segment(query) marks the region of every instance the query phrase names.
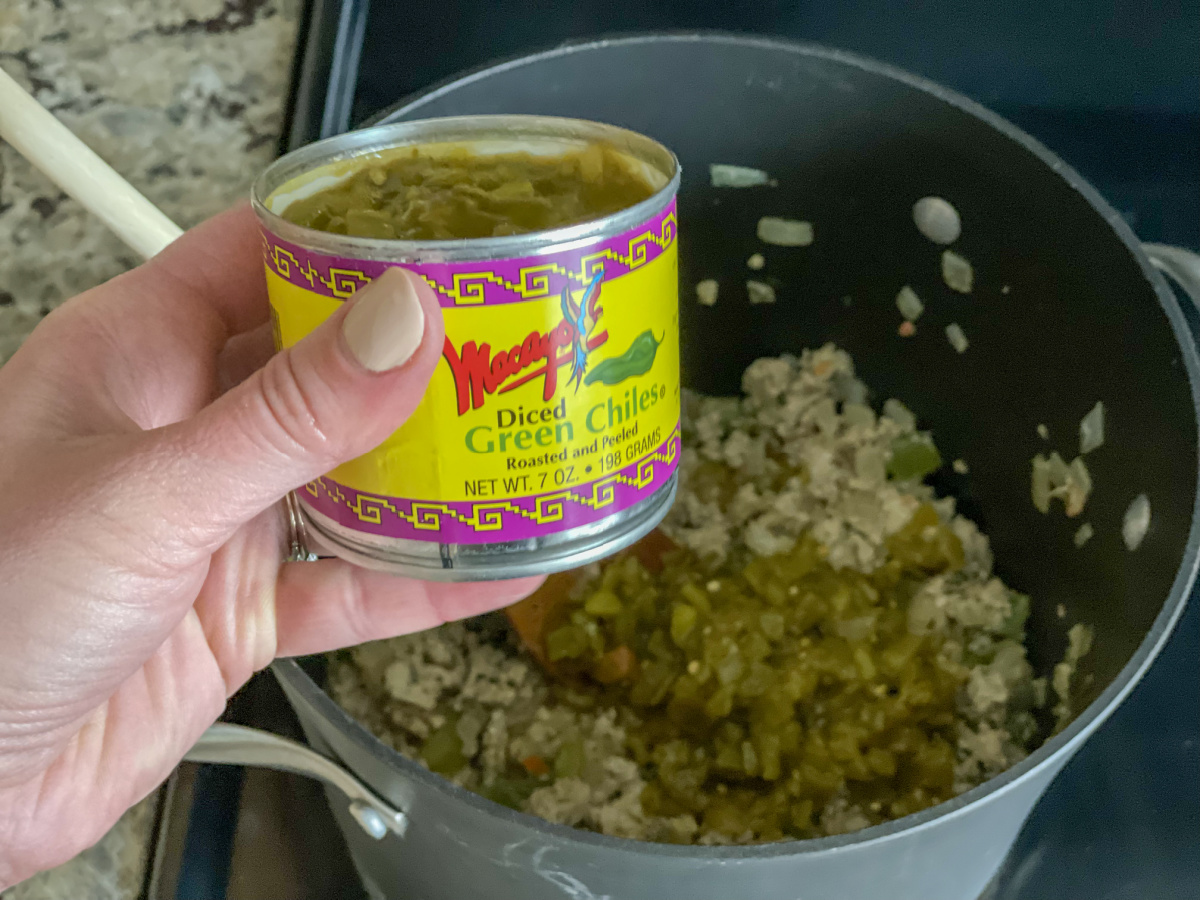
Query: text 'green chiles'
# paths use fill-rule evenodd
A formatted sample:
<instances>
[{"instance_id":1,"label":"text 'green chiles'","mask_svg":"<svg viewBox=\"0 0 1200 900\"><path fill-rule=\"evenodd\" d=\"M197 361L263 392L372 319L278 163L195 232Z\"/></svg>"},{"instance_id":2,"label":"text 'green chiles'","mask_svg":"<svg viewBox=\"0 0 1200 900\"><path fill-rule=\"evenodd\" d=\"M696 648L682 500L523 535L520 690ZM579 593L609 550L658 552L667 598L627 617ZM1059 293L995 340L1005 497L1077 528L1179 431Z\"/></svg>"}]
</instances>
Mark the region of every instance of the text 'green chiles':
<instances>
[{"instance_id":1,"label":"text 'green chiles'","mask_svg":"<svg viewBox=\"0 0 1200 900\"><path fill-rule=\"evenodd\" d=\"M596 381L609 386L618 384L628 378L647 373L652 367L660 341L655 338L651 330L647 330L634 339L630 346L622 355L603 360L585 376L584 384L589 386Z\"/></svg>"}]
</instances>

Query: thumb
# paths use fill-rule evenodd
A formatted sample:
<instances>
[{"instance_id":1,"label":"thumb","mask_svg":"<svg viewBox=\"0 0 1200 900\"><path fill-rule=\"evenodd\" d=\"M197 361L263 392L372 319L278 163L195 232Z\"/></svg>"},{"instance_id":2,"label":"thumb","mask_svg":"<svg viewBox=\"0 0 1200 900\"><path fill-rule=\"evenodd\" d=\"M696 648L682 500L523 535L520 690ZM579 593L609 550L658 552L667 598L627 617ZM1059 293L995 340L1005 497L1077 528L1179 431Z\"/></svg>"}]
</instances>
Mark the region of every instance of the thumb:
<instances>
[{"instance_id":1,"label":"thumb","mask_svg":"<svg viewBox=\"0 0 1200 900\"><path fill-rule=\"evenodd\" d=\"M398 267L387 269L301 342L276 354L263 368L192 418L179 424L171 439L185 469L179 481L187 496L179 498L193 530L215 528L212 538L219 540L292 490L379 445L411 415L421 399L442 352L444 337L441 309L433 291L416 275Z\"/></svg>"}]
</instances>

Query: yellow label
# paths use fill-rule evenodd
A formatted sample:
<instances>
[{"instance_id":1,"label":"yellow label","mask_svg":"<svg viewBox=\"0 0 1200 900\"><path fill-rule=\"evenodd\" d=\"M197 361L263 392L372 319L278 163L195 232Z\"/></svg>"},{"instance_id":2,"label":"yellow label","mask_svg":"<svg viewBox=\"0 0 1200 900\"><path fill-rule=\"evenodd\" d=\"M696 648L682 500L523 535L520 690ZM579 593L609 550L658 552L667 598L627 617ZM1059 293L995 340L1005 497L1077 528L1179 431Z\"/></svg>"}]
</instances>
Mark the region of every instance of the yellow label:
<instances>
[{"instance_id":1,"label":"yellow label","mask_svg":"<svg viewBox=\"0 0 1200 900\"><path fill-rule=\"evenodd\" d=\"M347 526L376 534L449 542L486 542L521 539L588 524L647 498L670 477L677 463L680 402L676 242L673 204L649 224L597 246L555 256L487 264L408 265L434 287L442 301L446 335L443 354L425 395L410 419L375 450L339 467L301 493L301 499ZM337 283L366 284L384 265L317 256L268 237L268 288L280 344L290 347L324 321L344 300L334 295ZM487 290L463 291L465 281L486 284Z\"/></svg>"}]
</instances>

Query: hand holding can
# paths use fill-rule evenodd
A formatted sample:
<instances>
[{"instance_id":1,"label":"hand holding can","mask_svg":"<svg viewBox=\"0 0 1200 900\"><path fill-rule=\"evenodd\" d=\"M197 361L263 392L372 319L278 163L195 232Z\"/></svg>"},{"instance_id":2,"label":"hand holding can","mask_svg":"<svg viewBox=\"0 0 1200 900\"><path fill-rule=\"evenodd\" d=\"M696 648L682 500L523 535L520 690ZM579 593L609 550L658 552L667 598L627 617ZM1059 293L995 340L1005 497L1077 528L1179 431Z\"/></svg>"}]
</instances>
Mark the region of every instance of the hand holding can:
<instances>
[{"instance_id":1,"label":"hand holding can","mask_svg":"<svg viewBox=\"0 0 1200 900\"><path fill-rule=\"evenodd\" d=\"M444 345L441 311L430 288L401 270L387 272L303 340L274 356L255 217L244 207L202 224L143 266L65 303L38 326L0 373L0 621L0 890L95 843L126 809L159 785L247 678L279 656L302 655L423 629L509 604L537 586L538 579L487 584L431 584L370 571L338 559L289 564L281 497L380 442L418 406Z\"/></svg>"}]
</instances>

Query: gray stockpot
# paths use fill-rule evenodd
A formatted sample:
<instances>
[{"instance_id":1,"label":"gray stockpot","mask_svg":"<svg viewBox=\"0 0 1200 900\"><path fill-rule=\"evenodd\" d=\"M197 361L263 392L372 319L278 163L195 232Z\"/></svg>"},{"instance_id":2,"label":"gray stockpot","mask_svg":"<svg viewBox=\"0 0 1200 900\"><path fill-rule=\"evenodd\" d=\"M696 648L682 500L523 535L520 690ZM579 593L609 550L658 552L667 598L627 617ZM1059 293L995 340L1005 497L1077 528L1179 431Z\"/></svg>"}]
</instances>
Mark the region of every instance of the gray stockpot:
<instances>
[{"instance_id":1,"label":"gray stockpot","mask_svg":"<svg viewBox=\"0 0 1200 900\"><path fill-rule=\"evenodd\" d=\"M196 760L272 765L322 777L359 871L373 894L397 900L534 900L599 898L661 900L961 900L978 896L993 877L1031 810L1054 776L1130 691L1164 644L1183 607L1197 567L1197 354L1180 309L1156 266L1197 287L1197 258L1172 248L1141 247L1120 217L1072 170L1024 133L959 95L876 62L815 46L722 35L655 35L571 46L475 72L400 105L382 120L482 113L535 113L596 119L644 132L672 148L681 159L681 296L685 384L705 392L736 393L740 371L754 358L834 341L852 352L862 377L882 398L900 396L932 430L945 458L970 461L970 477L945 474L939 484L991 538L1000 576L1035 598L1030 627L1031 660L1042 675L1062 655L1068 625L1079 620L1095 627L1095 646L1082 667L1081 712L1071 725L1014 768L950 802L888 824L833 838L738 848L664 846L611 838L548 824L465 792L391 750L344 713L322 689L319 660L281 661L273 667L314 748L343 767L261 732L216 725L192 754ZM1079 521L1035 513L1029 497L1030 459L1049 447L1074 456L1079 418L1102 399L1108 416L1107 444L1088 458L1096 486L1085 515L1097 534L1081 551L1071 541ZM940 282L939 250L914 231L910 206L921 195L945 196L961 211L965 229L956 247L975 267L976 288L969 298L951 294ZM817 241L804 251L764 247L755 241L755 222L766 213L813 220ZM764 168L779 182L777 189L717 190L709 186L707 166L716 161ZM768 257L763 275L779 280L779 302L751 309L744 300L745 259L759 249ZM1153 520L1142 548L1130 554L1120 538L1123 511L1143 491L1152 500ZM893 297L906 282L928 303L914 338L899 339ZM710 309L693 302L694 282L711 277L721 281L721 299ZM942 329L955 320L972 342L961 357L949 348ZM1050 428L1049 445L1035 435L1039 423Z\"/></svg>"}]
</instances>

